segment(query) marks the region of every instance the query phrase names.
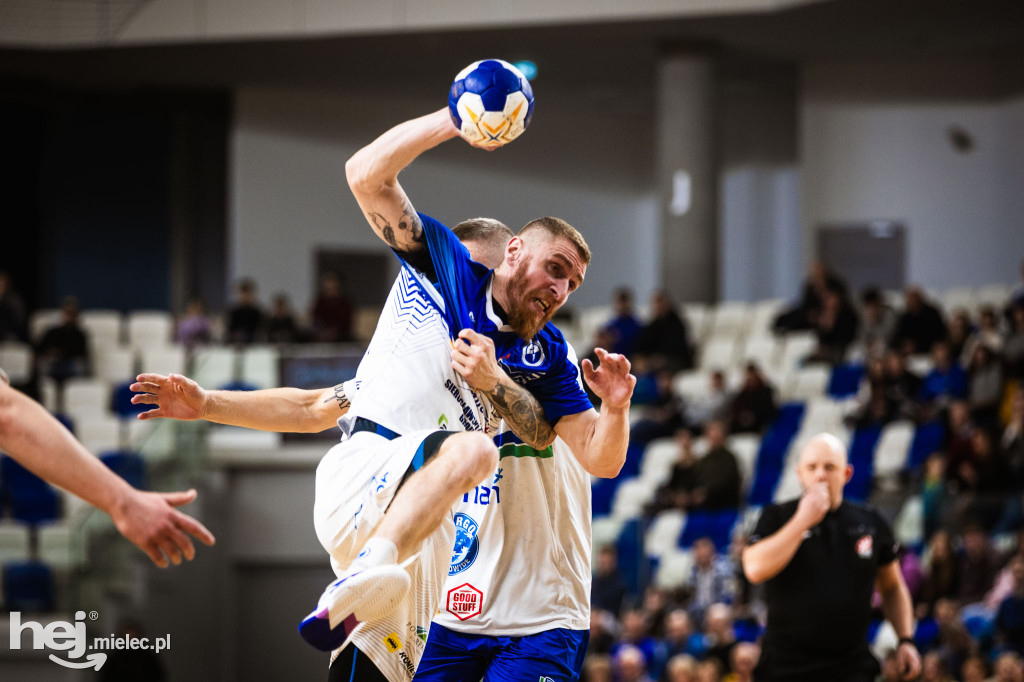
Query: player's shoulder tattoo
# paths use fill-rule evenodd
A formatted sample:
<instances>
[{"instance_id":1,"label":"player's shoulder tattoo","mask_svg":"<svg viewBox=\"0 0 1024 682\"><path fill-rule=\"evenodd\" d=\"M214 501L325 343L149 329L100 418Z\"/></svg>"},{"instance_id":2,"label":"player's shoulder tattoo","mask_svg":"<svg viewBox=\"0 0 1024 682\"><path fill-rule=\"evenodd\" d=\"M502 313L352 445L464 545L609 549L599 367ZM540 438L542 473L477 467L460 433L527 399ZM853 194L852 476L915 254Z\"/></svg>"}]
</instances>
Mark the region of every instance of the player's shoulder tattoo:
<instances>
[{"instance_id":1,"label":"player's shoulder tattoo","mask_svg":"<svg viewBox=\"0 0 1024 682\"><path fill-rule=\"evenodd\" d=\"M422 221L407 198L405 198L401 214L394 223L379 212L370 212L366 214L375 229L390 247L399 251L417 250L425 241Z\"/></svg>"}]
</instances>

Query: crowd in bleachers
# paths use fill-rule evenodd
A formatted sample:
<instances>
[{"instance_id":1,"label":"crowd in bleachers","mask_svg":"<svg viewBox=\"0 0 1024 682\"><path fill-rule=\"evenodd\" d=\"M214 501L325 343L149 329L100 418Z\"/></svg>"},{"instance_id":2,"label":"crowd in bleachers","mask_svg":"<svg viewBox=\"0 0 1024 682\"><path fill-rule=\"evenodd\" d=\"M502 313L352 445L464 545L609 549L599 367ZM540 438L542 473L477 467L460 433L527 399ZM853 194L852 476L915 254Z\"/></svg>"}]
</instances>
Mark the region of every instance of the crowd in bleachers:
<instances>
[{"instance_id":1,"label":"crowd in bleachers","mask_svg":"<svg viewBox=\"0 0 1024 682\"><path fill-rule=\"evenodd\" d=\"M890 518L904 549L900 565L914 598L917 620L915 639L924 659L923 681L1024 681L1024 312L1024 287L957 288L941 294L909 286L904 293L868 289L855 299L838 275L815 263L796 302L724 303L715 306L681 305L678 315L663 293L652 303L650 323L633 313L629 292L617 292L613 310L583 311L579 332L628 353L638 376L630 450L619 479L594 481L595 564L591 642L586 665L586 680L749 681L765 616L759 588L747 583L738 564L745 538L763 505L800 495L794 462L801 443L816 432L829 431L846 441L855 471L845 497L877 506ZM896 680L895 635L878 610L870 638L886 680ZM668 314L682 322L675 350L640 346L645 330Z\"/></svg>"}]
</instances>

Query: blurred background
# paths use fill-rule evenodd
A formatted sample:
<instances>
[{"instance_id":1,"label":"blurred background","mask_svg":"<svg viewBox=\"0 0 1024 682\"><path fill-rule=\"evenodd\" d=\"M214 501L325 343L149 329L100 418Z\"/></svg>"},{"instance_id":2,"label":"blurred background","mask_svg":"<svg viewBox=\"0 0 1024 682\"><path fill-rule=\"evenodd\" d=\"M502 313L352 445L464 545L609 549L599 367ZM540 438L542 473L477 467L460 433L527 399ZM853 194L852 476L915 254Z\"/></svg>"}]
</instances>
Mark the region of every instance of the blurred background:
<instances>
[{"instance_id":1,"label":"blurred background","mask_svg":"<svg viewBox=\"0 0 1024 682\"><path fill-rule=\"evenodd\" d=\"M857 473L846 495L876 505L892 520L916 567L921 649L959 680L968 659L991 666L1005 650L1022 651L1024 634L1000 626L999 605L1014 589L1010 559L1021 549L1024 405L1024 8L1019 1L750 0L517 3L287 0L0 0L0 361L15 385L38 398L114 469L139 486L161 489L195 485L201 499L190 508L220 539L189 565L160 572L83 504L34 480L6 457L0 470L0 564L4 564L3 607L60 621L95 609L89 633L100 636L131 628L173 640L157 660L168 680L324 679L327 661L297 638L294 627L332 575L310 524L314 467L337 434L297 438L202 425L137 422L125 386L137 371L186 372L207 387L330 386L352 376L398 265L367 227L344 182L344 161L394 123L444 107L452 76L472 61L492 56L528 64L537 104L529 132L491 155L454 142L429 152L401 175L416 208L449 223L484 214L516 227L539 215L559 215L583 231L595 254L584 287L571 298L557 321L582 357L596 344L628 353L639 376L630 458L620 477L594 486L595 614L590 666L632 680L630 645L638 645L651 678L667 675L671 654L722 659L723 674L743 675L717 645L757 640L762 611L730 562L761 505L799 493L791 464L802 439L825 428L847 440ZM91 674L58 668L40 651L11 651L0 621L0 678L79 679ZM732 576L729 590L705 603L694 594L695 575L713 565ZM712 482L699 463L719 450L735 458L739 478ZM728 624L704 622L711 604L729 604ZM893 644L879 628L877 654Z\"/></svg>"}]
</instances>

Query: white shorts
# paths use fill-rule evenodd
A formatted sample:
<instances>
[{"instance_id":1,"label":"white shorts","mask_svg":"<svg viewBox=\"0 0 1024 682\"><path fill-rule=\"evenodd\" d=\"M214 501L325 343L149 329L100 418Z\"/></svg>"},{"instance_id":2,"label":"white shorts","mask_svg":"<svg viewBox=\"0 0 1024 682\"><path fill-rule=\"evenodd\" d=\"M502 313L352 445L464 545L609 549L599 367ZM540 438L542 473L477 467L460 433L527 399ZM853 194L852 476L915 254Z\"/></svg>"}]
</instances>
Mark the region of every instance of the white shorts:
<instances>
[{"instance_id":1,"label":"white shorts","mask_svg":"<svg viewBox=\"0 0 1024 682\"><path fill-rule=\"evenodd\" d=\"M318 539L331 556L332 567L339 576L357 555L379 524L424 440L434 430L424 430L391 440L370 432L358 432L329 450L317 468L314 510L314 522ZM422 653L430 623L439 608L442 589L452 559L455 531L453 514L449 513L441 524L422 544L416 554L404 563L412 581L412 586L404 602L392 613L378 620L363 622L351 633L351 639L392 682L410 680Z\"/></svg>"}]
</instances>

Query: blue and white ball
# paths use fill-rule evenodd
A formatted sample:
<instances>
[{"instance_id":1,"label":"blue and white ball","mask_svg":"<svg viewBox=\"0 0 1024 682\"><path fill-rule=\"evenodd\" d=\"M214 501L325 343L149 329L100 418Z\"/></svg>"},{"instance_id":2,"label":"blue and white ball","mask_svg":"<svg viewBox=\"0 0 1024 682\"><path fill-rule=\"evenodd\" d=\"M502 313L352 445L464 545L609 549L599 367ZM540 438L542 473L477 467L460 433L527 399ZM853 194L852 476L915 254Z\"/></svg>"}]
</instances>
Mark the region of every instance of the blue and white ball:
<instances>
[{"instance_id":1,"label":"blue and white ball","mask_svg":"<svg viewBox=\"0 0 1024 682\"><path fill-rule=\"evenodd\" d=\"M531 86L521 71L510 63L496 58L474 62L458 73L449 92L449 109L453 122L467 140L474 144L487 147L496 147L509 143L521 134L529 124L533 114L534 100Z\"/></svg>"}]
</instances>

